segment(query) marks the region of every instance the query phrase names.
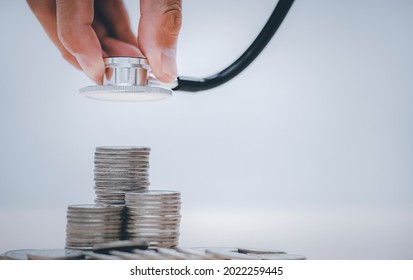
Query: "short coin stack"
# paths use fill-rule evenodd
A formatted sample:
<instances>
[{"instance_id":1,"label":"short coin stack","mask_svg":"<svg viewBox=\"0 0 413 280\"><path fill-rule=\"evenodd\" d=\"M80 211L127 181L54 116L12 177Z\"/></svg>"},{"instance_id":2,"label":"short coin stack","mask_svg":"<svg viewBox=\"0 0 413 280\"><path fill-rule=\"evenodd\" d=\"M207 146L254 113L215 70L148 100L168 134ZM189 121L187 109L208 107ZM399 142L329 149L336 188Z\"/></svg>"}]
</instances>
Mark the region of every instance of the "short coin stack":
<instances>
[{"instance_id":1,"label":"short coin stack","mask_svg":"<svg viewBox=\"0 0 413 280\"><path fill-rule=\"evenodd\" d=\"M124 207L120 206L101 205L89 204L80 204L78 205L72 205L68 207L67 214L66 241L66 248L71 249L88 250L93 249L93 245L121 239L122 229L122 212Z\"/></svg>"},{"instance_id":2,"label":"short coin stack","mask_svg":"<svg viewBox=\"0 0 413 280\"><path fill-rule=\"evenodd\" d=\"M129 192L125 194L125 198L127 218L127 225L126 232L128 239L142 239L148 241L150 246L165 247L174 247L178 245L179 231L181 216L180 212L181 206L181 197L179 192L162 190L149 190L144 192Z\"/></svg>"},{"instance_id":3,"label":"short coin stack","mask_svg":"<svg viewBox=\"0 0 413 280\"><path fill-rule=\"evenodd\" d=\"M95 166L94 172L95 188L94 186L96 197L95 202L98 203L113 205L122 205L125 203L124 198L124 193L134 191L146 191L149 185L149 172L148 174L150 147L106 146L108 147L97 147L95 153L95 158L94 162Z\"/></svg>"}]
</instances>

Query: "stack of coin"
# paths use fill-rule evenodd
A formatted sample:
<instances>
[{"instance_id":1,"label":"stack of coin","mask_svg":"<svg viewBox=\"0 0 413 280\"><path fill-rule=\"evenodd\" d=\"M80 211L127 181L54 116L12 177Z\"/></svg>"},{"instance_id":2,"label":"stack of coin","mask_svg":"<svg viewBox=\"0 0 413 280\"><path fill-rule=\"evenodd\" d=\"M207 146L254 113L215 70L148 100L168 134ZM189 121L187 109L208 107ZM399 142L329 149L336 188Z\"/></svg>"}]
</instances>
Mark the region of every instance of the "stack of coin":
<instances>
[{"instance_id":1,"label":"stack of coin","mask_svg":"<svg viewBox=\"0 0 413 280\"><path fill-rule=\"evenodd\" d=\"M124 192L139 191L146 191L149 185L149 173L148 175L150 147L131 147L121 146L122 147L111 146L107 147L97 147L95 153L95 166L94 173L95 187L94 187L96 196L95 203L114 205L122 205L125 203L124 196Z\"/></svg>"},{"instance_id":2,"label":"stack of coin","mask_svg":"<svg viewBox=\"0 0 413 280\"><path fill-rule=\"evenodd\" d=\"M127 218L126 232L128 239L137 239L146 240L150 246L165 247L174 247L178 245L180 221L181 217L180 213L181 201L180 193L176 191L156 190L150 190L143 192L129 192L125 194L125 198Z\"/></svg>"},{"instance_id":3,"label":"stack of coin","mask_svg":"<svg viewBox=\"0 0 413 280\"><path fill-rule=\"evenodd\" d=\"M122 218L123 206L100 205L94 204L80 204L78 205L69 205L67 212L66 243L66 248L71 249L88 250L93 249L94 245L121 239L122 227Z\"/></svg>"}]
</instances>

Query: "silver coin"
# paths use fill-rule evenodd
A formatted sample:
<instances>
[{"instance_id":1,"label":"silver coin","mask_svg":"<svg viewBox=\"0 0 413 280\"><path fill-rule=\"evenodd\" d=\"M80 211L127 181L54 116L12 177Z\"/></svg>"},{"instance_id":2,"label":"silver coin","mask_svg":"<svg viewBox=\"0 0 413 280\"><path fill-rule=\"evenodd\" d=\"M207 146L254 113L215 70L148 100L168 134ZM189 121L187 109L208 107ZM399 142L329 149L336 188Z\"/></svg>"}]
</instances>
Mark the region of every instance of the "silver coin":
<instances>
[{"instance_id":1,"label":"silver coin","mask_svg":"<svg viewBox=\"0 0 413 280\"><path fill-rule=\"evenodd\" d=\"M133 196L137 196L141 197L146 196L179 196L180 194L180 192L167 190L148 190L147 192L143 193L131 193L128 195Z\"/></svg>"},{"instance_id":2,"label":"silver coin","mask_svg":"<svg viewBox=\"0 0 413 280\"><path fill-rule=\"evenodd\" d=\"M94 202L96 203L100 203L110 205L123 205L124 203L124 201L122 200L117 201L115 200L103 200L95 199Z\"/></svg>"},{"instance_id":3,"label":"silver coin","mask_svg":"<svg viewBox=\"0 0 413 280\"><path fill-rule=\"evenodd\" d=\"M148 161L148 163L118 162L113 163L105 161L104 162L94 161L94 169L101 170L105 170L109 169L110 170L114 169L127 170L138 170L140 169L145 170L149 170L150 166Z\"/></svg>"},{"instance_id":4,"label":"silver coin","mask_svg":"<svg viewBox=\"0 0 413 280\"><path fill-rule=\"evenodd\" d=\"M154 242L177 242L179 235L163 236L164 235L154 236L156 235L139 234L127 232L128 236L132 237L133 238L144 239L148 241L149 243Z\"/></svg>"},{"instance_id":5,"label":"silver coin","mask_svg":"<svg viewBox=\"0 0 413 280\"><path fill-rule=\"evenodd\" d=\"M180 234L168 235L143 234L131 232L127 232L129 239L132 238L143 239L148 241L149 242L154 242L152 241L161 242L176 242L178 239Z\"/></svg>"},{"instance_id":6,"label":"silver coin","mask_svg":"<svg viewBox=\"0 0 413 280\"><path fill-rule=\"evenodd\" d=\"M233 260L255 260L259 259L258 257L251 255L239 253L237 248L233 251L229 251L224 249L214 248L209 248L211 249L206 249L206 252L215 256L217 256L221 258Z\"/></svg>"},{"instance_id":7,"label":"silver coin","mask_svg":"<svg viewBox=\"0 0 413 280\"><path fill-rule=\"evenodd\" d=\"M126 213L127 219L136 221L137 222L144 220L163 221L169 221L167 220L176 221L180 221L180 219L172 217L175 216L179 216L179 211L174 212L170 211L166 212L157 211L143 211L137 212L139 211L133 212L129 211L127 212Z\"/></svg>"},{"instance_id":8,"label":"silver coin","mask_svg":"<svg viewBox=\"0 0 413 280\"><path fill-rule=\"evenodd\" d=\"M101 238L106 238L119 237L120 231L116 232L111 232L107 233L102 231L97 231L93 232L71 232L67 233L66 238L71 240L76 239L82 240L86 239Z\"/></svg>"},{"instance_id":9,"label":"silver coin","mask_svg":"<svg viewBox=\"0 0 413 280\"><path fill-rule=\"evenodd\" d=\"M66 214L67 216L82 217L92 217L111 218L116 217L121 213L124 211L125 207L119 206L106 205L98 204L95 203L95 205L104 206L102 207L108 206L112 207L116 207L119 209L113 210L105 210L107 211L102 210L98 211L94 210L90 210L78 211L69 209Z\"/></svg>"},{"instance_id":10,"label":"silver coin","mask_svg":"<svg viewBox=\"0 0 413 280\"><path fill-rule=\"evenodd\" d=\"M137 191L144 191L148 188L149 184L145 185L132 184L126 185L117 185L109 184L106 184L102 185L95 185L94 189L99 191L106 192L118 191L122 192Z\"/></svg>"},{"instance_id":11,"label":"silver coin","mask_svg":"<svg viewBox=\"0 0 413 280\"><path fill-rule=\"evenodd\" d=\"M133 173L131 172L138 173L147 172L149 175L150 170L148 165L139 164L129 165L127 166L114 163L112 164L107 164L106 166L102 166L99 164L95 164L94 172L104 172L113 173L128 172Z\"/></svg>"},{"instance_id":12,"label":"silver coin","mask_svg":"<svg viewBox=\"0 0 413 280\"><path fill-rule=\"evenodd\" d=\"M95 172L94 178L97 179L108 179L106 178L115 179L119 179L123 178L129 180L136 179L134 180L144 179L148 179L149 177L149 173L147 172L115 172L117 173L113 172L109 173L110 172Z\"/></svg>"},{"instance_id":13,"label":"silver coin","mask_svg":"<svg viewBox=\"0 0 413 280\"><path fill-rule=\"evenodd\" d=\"M121 225L124 220L120 215L120 218L116 220L102 219L84 219L83 221L79 219L72 219L67 221L67 225L73 226L77 226L81 227L84 226L96 226L94 227L102 226L115 227Z\"/></svg>"},{"instance_id":14,"label":"silver coin","mask_svg":"<svg viewBox=\"0 0 413 280\"><path fill-rule=\"evenodd\" d=\"M65 245L65 249L77 250L81 250L84 254L86 252L84 251L91 250L92 250L93 246L94 245L86 246L69 246Z\"/></svg>"},{"instance_id":15,"label":"silver coin","mask_svg":"<svg viewBox=\"0 0 413 280\"><path fill-rule=\"evenodd\" d=\"M178 242L177 241L171 242L162 242L156 241L152 241L148 243L151 245L149 246L160 247L169 248L173 248L177 246L178 244Z\"/></svg>"},{"instance_id":16,"label":"silver coin","mask_svg":"<svg viewBox=\"0 0 413 280\"><path fill-rule=\"evenodd\" d=\"M179 234L179 230L159 230L153 229L149 231L145 231L141 229L127 229L126 232L131 235L134 235L135 237L148 238L152 239L153 238L162 238L162 240L167 237L171 239L171 238L176 239Z\"/></svg>"},{"instance_id":17,"label":"silver coin","mask_svg":"<svg viewBox=\"0 0 413 280\"><path fill-rule=\"evenodd\" d=\"M158 230L171 231L179 232L179 225L175 225L171 224L167 225L132 225L128 224L125 228L126 230L131 231L138 231L142 232L147 231L147 232L154 231Z\"/></svg>"},{"instance_id":18,"label":"silver coin","mask_svg":"<svg viewBox=\"0 0 413 280\"><path fill-rule=\"evenodd\" d=\"M120 260L122 259L118 257L113 255L103 254L92 252L84 252L84 253L87 258L87 259L94 260Z\"/></svg>"},{"instance_id":19,"label":"silver coin","mask_svg":"<svg viewBox=\"0 0 413 280\"><path fill-rule=\"evenodd\" d=\"M102 181L106 181L108 179L116 179L120 180L122 178L127 181L129 181L134 180L131 182L135 182L137 180L141 180L145 179L145 180L149 181L149 174L137 174L123 175L119 173L115 175L116 174L112 174L108 173L106 175L102 176L94 176L94 180Z\"/></svg>"},{"instance_id":20,"label":"silver coin","mask_svg":"<svg viewBox=\"0 0 413 280\"><path fill-rule=\"evenodd\" d=\"M125 191L121 191L117 189L107 188L108 189L103 189L95 188L95 193L96 195L107 196L116 197L120 197L124 198L125 194Z\"/></svg>"},{"instance_id":21,"label":"silver coin","mask_svg":"<svg viewBox=\"0 0 413 280\"><path fill-rule=\"evenodd\" d=\"M123 202L124 205L124 196L115 195L111 195L110 193L106 194L96 194L96 199L107 200L119 200ZM96 204L98 204L97 202Z\"/></svg>"},{"instance_id":22,"label":"silver coin","mask_svg":"<svg viewBox=\"0 0 413 280\"><path fill-rule=\"evenodd\" d=\"M141 151L139 152L96 152L94 153L95 157L100 156L121 157L132 157L130 156L139 157L149 157L150 153L150 152Z\"/></svg>"},{"instance_id":23,"label":"silver coin","mask_svg":"<svg viewBox=\"0 0 413 280\"><path fill-rule=\"evenodd\" d=\"M128 165L131 167L135 167L138 165L149 165L149 157L126 156L125 156L95 156L94 161L94 163L99 164L109 164L107 163L114 164L123 164Z\"/></svg>"},{"instance_id":24,"label":"silver coin","mask_svg":"<svg viewBox=\"0 0 413 280\"><path fill-rule=\"evenodd\" d=\"M84 234L96 234L94 235L101 234L118 234L120 233L122 229L121 227L113 228L95 227L83 228L79 227L75 228L71 227L67 227L66 230L67 235L72 234L79 234L77 235Z\"/></svg>"},{"instance_id":25,"label":"silver coin","mask_svg":"<svg viewBox=\"0 0 413 280\"><path fill-rule=\"evenodd\" d=\"M108 178L124 178L127 180L133 180L131 179L139 180L144 179L149 180L149 174L147 173L139 173L125 172L125 174L121 174L120 172L116 173L118 174L105 172L105 175L96 175L95 174L94 179L100 179L105 180Z\"/></svg>"},{"instance_id":26,"label":"silver coin","mask_svg":"<svg viewBox=\"0 0 413 280\"><path fill-rule=\"evenodd\" d=\"M68 222L73 223L80 223L78 224L89 223L93 224L96 223L106 223L115 224L119 223L122 219L123 218L122 213L117 213L117 215L103 216L83 215L67 214L66 218Z\"/></svg>"},{"instance_id":27,"label":"silver coin","mask_svg":"<svg viewBox=\"0 0 413 280\"><path fill-rule=\"evenodd\" d=\"M128 215L141 216L153 215L154 216L165 216L180 215L180 207L163 207L165 208L157 207L135 207L125 206L128 207L125 211Z\"/></svg>"},{"instance_id":28,"label":"silver coin","mask_svg":"<svg viewBox=\"0 0 413 280\"><path fill-rule=\"evenodd\" d=\"M99 146L94 149L97 151L139 151L143 150L146 151L150 151L151 149L150 147L146 146Z\"/></svg>"},{"instance_id":29,"label":"silver coin","mask_svg":"<svg viewBox=\"0 0 413 280\"><path fill-rule=\"evenodd\" d=\"M144 184L131 183L123 184L116 184L108 182L104 183L96 184L95 185L94 189L97 190L96 189L104 191L109 191L113 190L120 191L128 192L135 191L144 191L150 186L149 182Z\"/></svg>"},{"instance_id":30,"label":"silver coin","mask_svg":"<svg viewBox=\"0 0 413 280\"><path fill-rule=\"evenodd\" d=\"M71 246L69 247L77 246L86 247L93 246L97 244L104 243L112 241L119 239L118 237L104 237L106 238L100 237L95 237L93 238L84 238L80 239L68 238L66 240L66 246Z\"/></svg>"},{"instance_id":31,"label":"silver coin","mask_svg":"<svg viewBox=\"0 0 413 280\"><path fill-rule=\"evenodd\" d=\"M167 258L169 260L184 260L188 259L188 256L174 249L168 248L156 248L156 251Z\"/></svg>"},{"instance_id":32,"label":"silver coin","mask_svg":"<svg viewBox=\"0 0 413 280\"><path fill-rule=\"evenodd\" d=\"M306 257L299 255L288 254L284 253L285 254L260 254L256 255L259 259L264 260L305 260L306 258Z\"/></svg>"},{"instance_id":33,"label":"silver coin","mask_svg":"<svg viewBox=\"0 0 413 280\"><path fill-rule=\"evenodd\" d=\"M109 228L117 228L122 226L123 220L115 221L104 221L100 220L80 221L73 221L69 220L68 222L67 220L67 227L74 228Z\"/></svg>"},{"instance_id":34,"label":"silver coin","mask_svg":"<svg viewBox=\"0 0 413 280\"><path fill-rule=\"evenodd\" d=\"M136 249L132 251L133 253L144 257L144 259L151 260L161 260L166 258L160 254L155 250L151 248L146 249L148 250L144 250Z\"/></svg>"},{"instance_id":35,"label":"silver coin","mask_svg":"<svg viewBox=\"0 0 413 280\"><path fill-rule=\"evenodd\" d=\"M133 172L147 172L150 170L147 168L140 168L135 166L125 165L126 166L118 165L109 166L104 167L106 166L99 167L101 166L95 166L94 171L95 172L124 172L128 171Z\"/></svg>"},{"instance_id":36,"label":"silver coin","mask_svg":"<svg viewBox=\"0 0 413 280\"><path fill-rule=\"evenodd\" d=\"M115 251L110 251L110 254L118 257L123 260L148 260L147 256L141 254L137 254L128 252L117 251L113 250ZM153 257L149 259L152 260L160 260L158 257L154 258Z\"/></svg>"},{"instance_id":37,"label":"silver coin","mask_svg":"<svg viewBox=\"0 0 413 280\"><path fill-rule=\"evenodd\" d=\"M136 239L137 240L119 240L111 242L99 244L94 246L93 251L102 253L103 252L107 252L111 250L120 250L127 251L135 249L146 249L148 246L148 242L144 240L140 240Z\"/></svg>"},{"instance_id":38,"label":"silver coin","mask_svg":"<svg viewBox=\"0 0 413 280\"><path fill-rule=\"evenodd\" d=\"M149 183L148 179L143 178L138 180L139 179L134 179L128 180L125 178L109 178L107 179L95 179L95 185L111 185L115 184L126 185L145 185Z\"/></svg>"},{"instance_id":39,"label":"silver coin","mask_svg":"<svg viewBox=\"0 0 413 280\"><path fill-rule=\"evenodd\" d=\"M90 213L80 213L68 212L66 215L67 218L73 218L74 220L79 219L85 220L89 219L94 220L104 220L102 221L111 220L119 220L123 211L119 212L113 213L102 213L101 215Z\"/></svg>"},{"instance_id":40,"label":"silver coin","mask_svg":"<svg viewBox=\"0 0 413 280\"><path fill-rule=\"evenodd\" d=\"M127 219L136 223L138 223L148 221L155 221L159 222L174 221L179 222L180 220L180 216L156 216L152 215L142 216L138 216L134 215L136 216L128 216L128 218Z\"/></svg>"},{"instance_id":41,"label":"silver coin","mask_svg":"<svg viewBox=\"0 0 413 280\"><path fill-rule=\"evenodd\" d=\"M179 203L173 204L149 203L140 203L132 204L129 202L125 200L125 211L129 212L150 211L152 210L157 211L155 210L174 211L181 210L181 204Z\"/></svg>"},{"instance_id":42,"label":"silver coin","mask_svg":"<svg viewBox=\"0 0 413 280\"><path fill-rule=\"evenodd\" d=\"M142 197L138 198L134 197L130 197L130 195L125 194L125 200L129 202L131 205L136 204L181 204L181 201L179 197ZM128 194L130 193L129 191Z\"/></svg>"},{"instance_id":43,"label":"silver coin","mask_svg":"<svg viewBox=\"0 0 413 280\"><path fill-rule=\"evenodd\" d=\"M206 253L205 250L198 250L189 248L177 247L175 250L184 254L189 257L187 258L190 259L197 259L204 260L213 259L213 255Z\"/></svg>"},{"instance_id":44,"label":"silver coin","mask_svg":"<svg viewBox=\"0 0 413 280\"><path fill-rule=\"evenodd\" d=\"M125 200L129 202L130 204L143 203L163 203L167 204L168 203L172 204L176 203L180 203L180 198L178 197L151 197L131 198L130 195L127 195L131 192L128 192L128 194L125 194Z\"/></svg>"},{"instance_id":45,"label":"silver coin","mask_svg":"<svg viewBox=\"0 0 413 280\"><path fill-rule=\"evenodd\" d=\"M131 225L127 225L126 228L126 230L128 230L136 232L141 232L152 233L150 232L157 233L179 233L179 227L174 225L156 225L148 226L135 225L137 226Z\"/></svg>"},{"instance_id":46,"label":"silver coin","mask_svg":"<svg viewBox=\"0 0 413 280\"><path fill-rule=\"evenodd\" d=\"M99 204L99 199L101 202L110 201L121 201L123 205L124 204L124 200L122 196L111 196L109 195L97 194L95 200L98 200L94 202L96 203Z\"/></svg>"},{"instance_id":47,"label":"silver coin","mask_svg":"<svg viewBox=\"0 0 413 280\"><path fill-rule=\"evenodd\" d=\"M180 214L180 208L179 206L175 207L137 207L127 206L127 210L126 210L128 214L145 215L153 213L155 215L160 215L167 214L171 215L172 214L176 215Z\"/></svg>"},{"instance_id":48,"label":"silver coin","mask_svg":"<svg viewBox=\"0 0 413 280\"><path fill-rule=\"evenodd\" d=\"M285 252L278 250L265 249L253 248L247 248L243 247L245 248L238 248L238 250L236 250L240 253L247 254L257 254L255 255L264 254L285 254Z\"/></svg>"},{"instance_id":49,"label":"silver coin","mask_svg":"<svg viewBox=\"0 0 413 280\"><path fill-rule=\"evenodd\" d=\"M111 205L112 204L108 202L118 202L113 204L119 205L123 205L124 203L124 201L122 197L116 198L117 197L110 198L106 197L102 197L98 195L95 199L94 203L99 203Z\"/></svg>"},{"instance_id":50,"label":"silver coin","mask_svg":"<svg viewBox=\"0 0 413 280\"><path fill-rule=\"evenodd\" d=\"M98 156L110 156L115 157L120 156L124 156L129 157L127 156L145 157L149 157L150 153L151 152L140 151L138 152L96 152L94 153L95 157Z\"/></svg>"},{"instance_id":51,"label":"silver coin","mask_svg":"<svg viewBox=\"0 0 413 280\"><path fill-rule=\"evenodd\" d=\"M120 164L127 165L135 167L140 167L142 168L146 166L149 166L149 161L144 159L134 158L95 158L94 161L95 164L99 164L114 165Z\"/></svg>"},{"instance_id":52,"label":"silver coin","mask_svg":"<svg viewBox=\"0 0 413 280\"><path fill-rule=\"evenodd\" d=\"M114 195L109 193L107 194L96 194L96 199L105 200L120 200L124 202L124 196L116 195Z\"/></svg>"},{"instance_id":53,"label":"silver coin","mask_svg":"<svg viewBox=\"0 0 413 280\"><path fill-rule=\"evenodd\" d=\"M83 253L79 251L72 250L52 249L22 249L20 250L14 250L6 252L4 255L6 259L15 260L43 259L55 260L59 260L80 259L84 257Z\"/></svg>"},{"instance_id":54,"label":"silver coin","mask_svg":"<svg viewBox=\"0 0 413 280\"><path fill-rule=\"evenodd\" d=\"M140 168L115 168L117 169L113 168L109 169L110 168L105 169L95 168L94 170L94 174L97 175L129 175L133 174L134 175L149 175L149 171L148 169Z\"/></svg>"},{"instance_id":55,"label":"silver coin","mask_svg":"<svg viewBox=\"0 0 413 280\"><path fill-rule=\"evenodd\" d=\"M104 243L117 240L120 239L116 237L112 237L100 238L96 237L94 238L74 239L73 238L67 239L66 240L66 246L68 247L72 247L76 246L81 247L88 247L92 246L92 247L97 244Z\"/></svg>"},{"instance_id":56,"label":"silver coin","mask_svg":"<svg viewBox=\"0 0 413 280\"><path fill-rule=\"evenodd\" d=\"M79 204L77 205L72 205L68 206L68 210L70 211L70 210L82 212L83 211L98 211L107 212L121 210L121 208L116 206L105 206L93 204Z\"/></svg>"},{"instance_id":57,"label":"silver coin","mask_svg":"<svg viewBox=\"0 0 413 280\"><path fill-rule=\"evenodd\" d=\"M125 152L104 152L98 151L94 153L94 157L106 157L104 156L111 157L143 157L148 158L150 155L150 151L143 151L129 152L123 151Z\"/></svg>"},{"instance_id":58,"label":"silver coin","mask_svg":"<svg viewBox=\"0 0 413 280\"><path fill-rule=\"evenodd\" d=\"M125 195L125 191L120 190L116 188L100 188L94 187L95 193L98 194L107 194L120 196L124 197Z\"/></svg>"},{"instance_id":59,"label":"silver coin","mask_svg":"<svg viewBox=\"0 0 413 280\"><path fill-rule=\"evenodd\" d=\"M129 177L124 176L100 177L96 177L95 175L94 180L96 184L96 182L101 183L114 183L119 184L123 183L136 184L145 184L149 183L149 176L145 176Z\"/></svg>"},{"instance_id":60,"label":"silver coin","mask_svg":"<svg viewBox=\"0 0 413 280\"><path fill-rule=\"evenodd\" d=\"M138 229L143 228L141 229L151 228L166 229L179 228L180 226L180 222L178 221L170 221L172 222L164 221L158 222L149 220L140 222L136 222L130 219L126 219L126 223L125 228L134 229Z\"/></svg>"},{"instance_id":61,"label":"silver coin","mask_svg":"<svg viewBox=\"0 0 413 280\"><path fill-rule=\"evenodd\" d=\"M169 205L174 206L181 205L181 201L180 200L170 199L171 200L165 199L159 199L131 200L129 197L128 199L125 191L125 202L129 205L127 206L134 207L136 204L136 207L145 206L145 205L149 206L153 205L154 206L167 206Z\"/></svg>"}]
</instances>

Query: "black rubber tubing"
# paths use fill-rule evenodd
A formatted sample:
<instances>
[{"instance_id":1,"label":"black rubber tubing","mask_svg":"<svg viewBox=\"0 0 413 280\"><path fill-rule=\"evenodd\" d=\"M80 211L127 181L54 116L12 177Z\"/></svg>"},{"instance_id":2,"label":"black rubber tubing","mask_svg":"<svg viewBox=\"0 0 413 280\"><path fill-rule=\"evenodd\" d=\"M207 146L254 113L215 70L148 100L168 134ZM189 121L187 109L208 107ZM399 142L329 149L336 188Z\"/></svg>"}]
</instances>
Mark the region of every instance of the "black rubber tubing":
<instances>
[{"instance_id":1,"label":"black rubber tubing","mask_svg":"<svg viewBox=\"0 0 413 280\"><path fill-rule=\"evenodd\" d=\"M182 77L178 77L178 86L172 90L179 91L195 92L207 90L220 86L233 78L250 65L266 46L276 32L283 21L294 1L295 0L279 0L270 17L265 25L257 37L244 53L235 61L229 66L223 70L213 75L204 78Z\"/></svg>"}]
</instances>

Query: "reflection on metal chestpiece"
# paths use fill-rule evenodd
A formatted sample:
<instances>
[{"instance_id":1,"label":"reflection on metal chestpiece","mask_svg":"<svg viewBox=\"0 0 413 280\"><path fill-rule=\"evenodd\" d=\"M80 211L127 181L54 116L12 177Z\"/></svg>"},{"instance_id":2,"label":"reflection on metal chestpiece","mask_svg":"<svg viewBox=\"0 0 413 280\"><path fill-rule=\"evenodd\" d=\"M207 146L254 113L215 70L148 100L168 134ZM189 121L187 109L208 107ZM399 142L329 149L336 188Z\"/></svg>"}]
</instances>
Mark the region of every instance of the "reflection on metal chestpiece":
<instances>
[{"instance_id":1,"label":"reflection on metal chestpiece","mask_svg":"<svg viewBox=\"0 0 413 280\"><path fill-rule=\"evenodd\" d=\"M79 91L81 95L95 99L119 101L150 101L161 100L170 97L172 94L172 90L159 85L162 84L153 79L150 79L150 67L146 58L122 57L107 57L109 58L104 58L105 68L104 80L103 85L98 85L81 88Z\"/></svg>"}]
</instances>

